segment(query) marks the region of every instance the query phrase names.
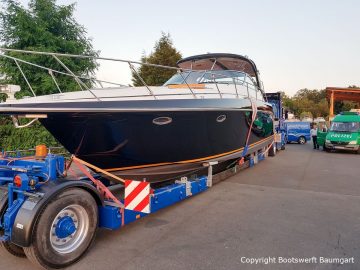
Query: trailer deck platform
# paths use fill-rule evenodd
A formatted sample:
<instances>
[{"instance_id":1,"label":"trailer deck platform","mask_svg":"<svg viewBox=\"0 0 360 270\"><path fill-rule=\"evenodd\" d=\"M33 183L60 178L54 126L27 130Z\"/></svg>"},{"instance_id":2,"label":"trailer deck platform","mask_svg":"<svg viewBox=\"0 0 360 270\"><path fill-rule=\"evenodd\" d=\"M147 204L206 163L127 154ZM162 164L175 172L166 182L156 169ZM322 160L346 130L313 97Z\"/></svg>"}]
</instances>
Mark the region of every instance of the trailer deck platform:
<instances>
[{"instance_id":1,"label":"trailer deck platform","mask_svg":"<svg viewBox=\"0 0 360 270\"><path fill-rule=\"evenodd\" d=\"M328 153L311 149L311 145L288 145L287 150L279 153L275 159L268 158L257 166L245 170L214 186L212 190L171 206L129 225L118 231L100 230L94 246L84 259L67 269L87 270L96 269L118 270L124 269L253 269L360 269L360 260L358 240L360 236L360 155L341 153ZM241 258L280 257L288 258L316 257L319 261L320 256L332 258L354 258L354 262L342 265L313 263L305 264L248 264L241 262ZM1 268L9 270L36 270L27 260L1 254Z\"/></svg>"}]
</instances>

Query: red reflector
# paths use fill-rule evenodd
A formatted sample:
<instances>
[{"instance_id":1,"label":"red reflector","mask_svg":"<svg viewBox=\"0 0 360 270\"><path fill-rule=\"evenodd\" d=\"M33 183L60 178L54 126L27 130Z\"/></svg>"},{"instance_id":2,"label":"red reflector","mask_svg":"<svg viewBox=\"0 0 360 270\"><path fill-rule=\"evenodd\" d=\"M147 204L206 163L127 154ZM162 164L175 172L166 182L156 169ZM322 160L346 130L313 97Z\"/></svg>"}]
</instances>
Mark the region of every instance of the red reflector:
<instances>
[{"instance_id":1,"label":"red reflector","mask_svg":"<svg viewBox=\"0 0 360 270\"><path fill-rule=\"evenodd\" d=\"M21 187L22 181L21 177L18 175L15 176L13 181L15 186L17 187Z\"/></svg>"}]
</instances>

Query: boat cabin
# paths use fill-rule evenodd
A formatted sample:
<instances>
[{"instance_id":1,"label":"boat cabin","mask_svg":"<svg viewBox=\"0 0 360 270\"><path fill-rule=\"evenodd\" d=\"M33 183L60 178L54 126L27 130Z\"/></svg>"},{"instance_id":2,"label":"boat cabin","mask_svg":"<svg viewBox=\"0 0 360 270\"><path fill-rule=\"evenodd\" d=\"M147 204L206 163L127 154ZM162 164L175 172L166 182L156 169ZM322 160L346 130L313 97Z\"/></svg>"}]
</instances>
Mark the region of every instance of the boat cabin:
<instances>
[{"instance_id":1,"label":"boat cabin","mask_svg":"<svg viewBox=\"0 0 360 270\"><path fill-rule=\"evenodd\" d=\"M192 86L203 84L209 84L213 83L220 84L232 84L245 86L247 89L245 96L255 97L263 100L263 92L259 78L259 73L254 62L246 57L234 54L218 53L213 53L211 54L206 54L188 57L178 61L177 66L183 70L182 72L176 74L165 83L166 86L188 84Z\"/></svg>"}]
</instances>

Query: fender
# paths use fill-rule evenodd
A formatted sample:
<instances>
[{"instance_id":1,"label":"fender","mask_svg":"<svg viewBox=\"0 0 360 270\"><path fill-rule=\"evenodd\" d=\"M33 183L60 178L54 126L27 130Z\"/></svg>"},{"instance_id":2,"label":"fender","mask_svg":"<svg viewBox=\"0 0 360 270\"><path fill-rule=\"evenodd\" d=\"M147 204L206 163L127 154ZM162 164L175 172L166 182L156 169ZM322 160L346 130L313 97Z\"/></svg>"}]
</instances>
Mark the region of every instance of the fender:
<instances>
[{"instance_id":1,"label":"fender","mask_svg":"<svg viewBox=\"0 0 360 270\"><path fill-rule=\"evenodd\" d=\"M28 197L21 207L17 215L13 226L11 238L11 242L19 246L24 247L28 247L31 245L34 226L40 214L45 207L53 198L66 189L71 188L81 188L86 190L92 194L96 201L98 205L103 205L103 199L97 189L93 186L91 181L87 181L83 180L79 181L75 180L60 180L52 181L44 185L39 189L37 193L43 195L41 198L32 197Z\"/></svg>"}]
</instances>

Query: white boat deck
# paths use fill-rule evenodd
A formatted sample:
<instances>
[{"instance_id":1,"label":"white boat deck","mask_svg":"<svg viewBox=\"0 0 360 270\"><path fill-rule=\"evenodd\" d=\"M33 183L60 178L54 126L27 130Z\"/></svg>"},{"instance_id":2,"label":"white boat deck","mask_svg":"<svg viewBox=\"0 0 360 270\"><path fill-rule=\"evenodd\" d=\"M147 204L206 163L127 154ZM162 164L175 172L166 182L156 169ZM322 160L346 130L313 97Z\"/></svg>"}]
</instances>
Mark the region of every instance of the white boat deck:
<instances>
[{"instance_id":1,"label":"white boat deck","mask_svg":"<svg viewBox=\"0 0 360 270\"><path fill-rule=\"evenodd\" d=\"M261 93L258 91L258 98L254 89L250 89L243 85L225 84L204 84L203 88L183 88L174 88L166 86L151 87L152 93L151 95L146 87L130 87L108 88L100 88L81 91L61 93L34 97L30 97L17 100L11 100L5 104L53 103L51 102L70 102L93 101L95 102L99 100L103 101L128 100L144 100L167 99L207 99L230 98L248 98L248 91L251 98L263 100Z\"/></svg>"}]
</instances>

